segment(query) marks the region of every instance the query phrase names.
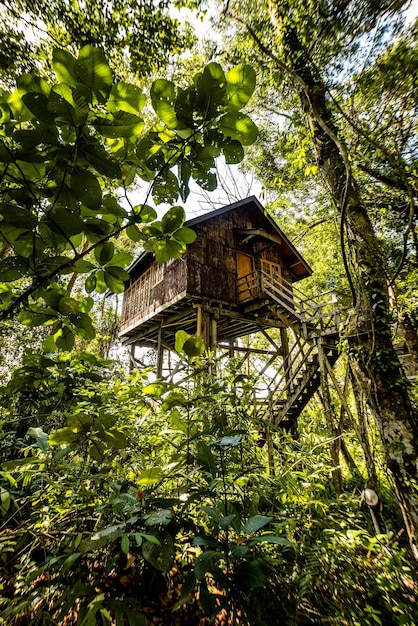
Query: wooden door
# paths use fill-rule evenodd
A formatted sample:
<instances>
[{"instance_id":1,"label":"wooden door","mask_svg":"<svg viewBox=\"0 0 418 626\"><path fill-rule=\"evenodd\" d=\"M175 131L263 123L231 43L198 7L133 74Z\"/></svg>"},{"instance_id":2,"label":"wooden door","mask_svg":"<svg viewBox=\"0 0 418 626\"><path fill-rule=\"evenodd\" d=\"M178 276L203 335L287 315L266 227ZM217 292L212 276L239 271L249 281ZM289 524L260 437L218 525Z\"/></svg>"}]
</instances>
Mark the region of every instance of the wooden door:
<instances>
[{"instance_id":1,"label":"wooden door","mask_svg":"<svg viewBox=\"0 0 418 626\"><path fill-rule=\"evenodd\" d=\"M238 301L243 301L254 295L255 289L254 261L252 256L241 252L237 250L237 288L238 286L237 295Z\"/></svg>"}]
</instances>

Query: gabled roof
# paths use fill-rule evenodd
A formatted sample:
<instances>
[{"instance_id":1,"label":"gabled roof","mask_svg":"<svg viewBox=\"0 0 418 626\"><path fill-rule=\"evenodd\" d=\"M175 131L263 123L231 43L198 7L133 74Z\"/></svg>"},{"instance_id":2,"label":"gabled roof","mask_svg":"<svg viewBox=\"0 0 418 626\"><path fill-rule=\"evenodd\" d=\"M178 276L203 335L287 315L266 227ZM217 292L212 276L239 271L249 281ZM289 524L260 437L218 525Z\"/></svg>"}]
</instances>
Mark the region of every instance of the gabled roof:
<instances>
[{"instance_id":1,"label":"gabled roof","mask_svg":"<svg viewBox=\"0 0 418 626\"><path fill-rule=\"evenodd\" d=\"M260 222L260 228L244 229L239 231L240 235L248 240L254 237L259 237L272 240L277 244L281 255L286 261L295 276L295 280L299 280L312 274L312 270L309 265L272 218L265 213L265 209L255 196L247 198L204 214L186 221L184 225L190 228L209 221L213 219L235 210L240 209L254 213ZM128 271L132 271L142 262L147 258L152 259L153 253L145 251L134 261L128 269Z\"/></svg>"}]
</instances>

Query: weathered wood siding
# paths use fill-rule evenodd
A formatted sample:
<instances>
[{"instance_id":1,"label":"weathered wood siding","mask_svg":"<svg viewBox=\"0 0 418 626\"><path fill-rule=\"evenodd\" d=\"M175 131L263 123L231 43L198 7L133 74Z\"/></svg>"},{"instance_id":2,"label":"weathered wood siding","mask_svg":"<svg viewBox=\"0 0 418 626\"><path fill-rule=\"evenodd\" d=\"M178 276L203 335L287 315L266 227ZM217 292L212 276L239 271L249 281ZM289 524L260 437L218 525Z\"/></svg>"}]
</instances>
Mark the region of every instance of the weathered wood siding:
<instances>
[{"instance_id":1,"label":"weathered wood siding","mask_svg":"<svg viewBox=\"0 0 418 626\"><path fill-rule=\"evenodd\" d=\"M180 294L186 291L187 281L186 263L182 260L172 260L163 265L153 264L149 267L143 266L142 271L140 269L132 276L130 285L125 292L121 320L121 332L140 323L162 307L169 304Z\"/></svg>"},{"instance_id":2,"label":"weathered wood siding","mask_svg":"<svg viewBox=\"0 0 418 626\"><path fill-rule=\"evenodd\" d=\"M280 255L277 244L268 240L252 239L245 243L241 243L246 237L237 234L237 230L256 228L260 227L260 214L253 216L247 212L236 210L210 219L193 227L197 234L197 240L189 246L186 255L188 277L187 282L188 295L204 297L222 303L237 303L237 267L236 254L239 250L254 257L256 270L261 270L261 258L264 253L268 260L281 265L283 278L292 281L292 274Z\"/></svg>"}]
</instances>

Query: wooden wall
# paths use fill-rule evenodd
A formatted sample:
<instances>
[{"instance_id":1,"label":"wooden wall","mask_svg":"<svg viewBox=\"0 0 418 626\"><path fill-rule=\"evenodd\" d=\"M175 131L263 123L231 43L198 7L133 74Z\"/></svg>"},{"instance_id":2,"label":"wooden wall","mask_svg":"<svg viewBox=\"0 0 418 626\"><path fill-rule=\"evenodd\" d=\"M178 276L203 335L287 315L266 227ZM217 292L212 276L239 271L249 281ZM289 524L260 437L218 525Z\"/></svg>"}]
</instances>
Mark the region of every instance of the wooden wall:
<instances>
[{"instance_id":1,"label":"wooden wall","mask_svg":"<svg viewBox=\"0 0 418 626\"><path fill-rule=\"evenodd\" d=\"M255 258L255 269L260 270L261 253L265 252L267 259L282 266L282 276L291 282L291 273L284 262L275 243L268 240L252 239L245 244L241 243L246 236L236 234L238 229L260 228L260 214L253 216L248 212L236 209L192 226L198 235L195 242L189 246L186 255L188 272L187 285L188 294L202 297L225 303L235 303L237 299L236 294L237 277L236 256L237 249Z\"/></svg>"}]
</instances>

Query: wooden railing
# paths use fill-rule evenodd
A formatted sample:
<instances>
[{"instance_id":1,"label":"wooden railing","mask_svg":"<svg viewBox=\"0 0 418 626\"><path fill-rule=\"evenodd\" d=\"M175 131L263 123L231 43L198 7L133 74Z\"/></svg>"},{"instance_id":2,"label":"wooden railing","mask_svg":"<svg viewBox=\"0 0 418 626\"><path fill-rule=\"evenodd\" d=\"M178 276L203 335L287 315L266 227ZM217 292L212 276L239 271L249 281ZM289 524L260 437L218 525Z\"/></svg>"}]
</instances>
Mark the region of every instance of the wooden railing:
<instances>
[{"instance_id":1,"label":"wooden railing","mask_svg":"<svg viewBox=\"0 0 418 626\"><path fill-rule=\"evenodd\" d=\"M253 271L247 275L239 278L237 286L238 302L244 302L256 297L260 298L267 297L279 305L286 315L294 321L302 325L312 332L316 328L319 335L325 332L333 332L338 329L341 321L337 294L332 290L313 297L308 297L299 289L282 277L275 279L265 272L261 271Z\"/></svg>"}]
</instances>

